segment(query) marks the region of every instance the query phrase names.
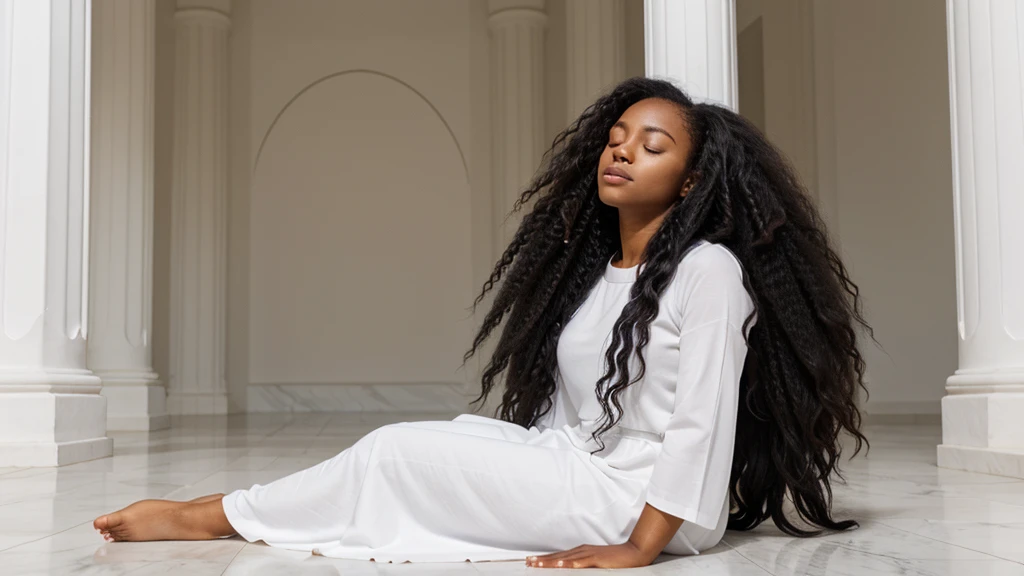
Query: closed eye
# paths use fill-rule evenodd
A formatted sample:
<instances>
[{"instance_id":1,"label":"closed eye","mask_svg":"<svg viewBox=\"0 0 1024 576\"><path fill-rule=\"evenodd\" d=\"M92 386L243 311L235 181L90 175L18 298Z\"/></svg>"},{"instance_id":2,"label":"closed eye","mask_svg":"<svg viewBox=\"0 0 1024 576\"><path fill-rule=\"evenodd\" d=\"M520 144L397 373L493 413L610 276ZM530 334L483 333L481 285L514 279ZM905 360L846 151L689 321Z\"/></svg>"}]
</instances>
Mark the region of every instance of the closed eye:
<instances>
[{"instance_id":1,"label":"closed eye","mask_svg":"<svg viewBox=\"0 0 1024 576\"><path fill-rule=\"evenodd\" d=\"M652 154L660 154L664 152L660 150L654 150L649 148L645 146L644 149L648 152ZM606 145L610 148L612 148L618 146L619 144L609 141L608 145Z\"/></svg>"}]
</instances>

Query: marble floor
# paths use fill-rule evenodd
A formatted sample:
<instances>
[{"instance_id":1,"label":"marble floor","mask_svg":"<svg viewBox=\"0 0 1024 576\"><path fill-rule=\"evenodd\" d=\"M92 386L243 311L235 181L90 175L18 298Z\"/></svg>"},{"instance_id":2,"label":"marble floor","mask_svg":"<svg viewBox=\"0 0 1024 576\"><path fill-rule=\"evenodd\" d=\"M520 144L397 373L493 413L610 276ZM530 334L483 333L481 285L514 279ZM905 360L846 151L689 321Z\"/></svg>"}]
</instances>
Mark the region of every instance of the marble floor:
<instances>
[{"instance_id":1,"label":"marble floor","mask_svg":"<svg viewBox=\"0 0 1024 576\"><path fill-rule=\"evenodd\" d=\"M306 413L174 418L172 429L151 433L114 433L114 457L57 468L0 468L0 574L185 574L189 576L285 574L337 575L404 574L422 575L544 573L557 569L529 568L520 562L429 564L392 564L329 559L245 542L238 537L208 542L105 543L90 525L93 517L143 498L187 499L267 482L332 456L378 426L404 420L450 419L456 414L312 414ZM1024 575L1024 480L936 468L935 448L941 437L938 425L876 425L865 428L873 446L868 457L861 454L842 465L848 484L836 486L834 517L860 520L860 529L811 539L788 538L768 522L749 533L727 532L722 544L698 556L680 557L663 555L652 566L615 572L643 574L718 575L874 575L879 574L997 576Z\"/></svg>"}]
</instances>

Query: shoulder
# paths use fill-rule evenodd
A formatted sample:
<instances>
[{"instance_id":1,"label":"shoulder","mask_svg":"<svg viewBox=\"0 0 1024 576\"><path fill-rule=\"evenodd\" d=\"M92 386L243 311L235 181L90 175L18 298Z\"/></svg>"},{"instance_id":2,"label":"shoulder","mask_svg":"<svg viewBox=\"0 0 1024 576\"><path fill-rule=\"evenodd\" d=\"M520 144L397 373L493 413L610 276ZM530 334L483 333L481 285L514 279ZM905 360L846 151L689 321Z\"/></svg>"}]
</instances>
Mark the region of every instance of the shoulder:
<instances>
[{"instance_id":1,"label":"shoulder","mask_svg":"<svg viewBox=\"0 0 1024 576\"><path fill-rule=\"evenodd\" d=\"M728 318L731 324L738 327L754 308L752 299L743 284L743 268L737 256L724 245L705 241L685 254L681 261L674 280L675 288L673 303L683 324L692 323L700 324L708 319L719 318Z\"/></svg>"},{"instance_id":2,"label":"shoulder","mask_svg":"<svg viewBox=\"0 0 1024 576\"><path fill-rule=\"evenodd\" d=\"M722 244L705 241L701 243L689 251L683 258L679 264L677 272L677 281L685 285L694 285L709 281L716 284L738 284L742 287L743 269L741 263L734 253Z\"/></svg>"}]
</instances>

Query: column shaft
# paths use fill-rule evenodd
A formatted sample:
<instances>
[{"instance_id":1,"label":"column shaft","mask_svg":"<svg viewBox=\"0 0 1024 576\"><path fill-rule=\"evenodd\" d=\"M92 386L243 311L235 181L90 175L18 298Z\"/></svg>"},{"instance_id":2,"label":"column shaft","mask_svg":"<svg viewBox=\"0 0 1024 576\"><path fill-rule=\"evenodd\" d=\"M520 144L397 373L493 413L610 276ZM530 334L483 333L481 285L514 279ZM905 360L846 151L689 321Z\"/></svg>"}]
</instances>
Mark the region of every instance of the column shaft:
<instances>
[{"instance_id":1,"label":"column shaft","mask_svg":"<svg viewBox=\"0 0 1024 576\"><path fill-rule=\"evenodd\" d=\"M88 257L89 169L90 3L86 0L40 0L6 3L0 13L0 198L0 445L0 466L56 466L112 455L112 441L105 436L106 401L100 394L100 380L86 368Z\"/></svg>"},{"instance_id":2,"label":"column shaft","mask_svg":"<svg viewBox=\"0 0 1024 576\"><path fill-rule=\"evenodd\" d=\"M610 89L625 78L626 71L625 56L625 0L566 0L567 93L568 99L568 122L573 120L602 93Z\"/></svg>"},{"instance_id":3,"label":"column shaft","mask_svg":"<svg viewBox=\"0 0 1024 576\"><path fill-rule=\"evenodd\" d=\"M1024 106L1024 21L1020 17L1021 7L1013 2L985 0L947 0L947 26L949 53L954 192L954 212L959 350L959 368L947 381L942 406L943 442L938 448L939 466L1024 478L1024 340L1024 212Z\"/></svg>"},{"instance_id":4,"label":"column shaft","mask_svg":"<svg viewBox=\"0 0 1024 576\"><path fill-rule=\"evenodd\" d=\"M93 0L93 24L94 28L92 106L90 307L91 317L88 356L89 368L104 381L102 394L108 399L107 429L113 430L151 430L169 427L165 390L152 368L152 353L153 149L155 0Z\"/></svg>"},{"instance_id":5,"label":"column shaft","mask_svg":"<svg viewBox=\"0 0 1024 576\"><path fill-rule=\"evenodd\" d=\"M496 258L513 238L521 218L519 214L505 222L516 200L529 183L538 167L544 148L543 127L544 123L543 50L547 17L544 11L544 0L489 0L489 25L491 37L491 58L492 170L494 186L494 219Z\"/></svg>"},{"instance_id":6,"label":"column shaft","mask_svg":"<svg viewBox=\"0 0 1024 576\"><path fill-rule=\"evenodd\" d=\"M647 76L669 79L675 82L697 101L713 101L737 110L738 98L735 0L644 0L645 40L645 72Z\"/></svg>"},{"instance_id":7,"label":"column shaft","mask_svg":"<svg viewBox=\"0 0 1024 576\"><path fill-rule=\"evenodd\" d=\"M228 165L227 146L227 75L230 2L226 0L179 0L176 16L175 130L173 152L171 245L170 374L168 408L172 414L221 414L227 412L225 369L227 182Z\"/></svg>"}]
</instances>

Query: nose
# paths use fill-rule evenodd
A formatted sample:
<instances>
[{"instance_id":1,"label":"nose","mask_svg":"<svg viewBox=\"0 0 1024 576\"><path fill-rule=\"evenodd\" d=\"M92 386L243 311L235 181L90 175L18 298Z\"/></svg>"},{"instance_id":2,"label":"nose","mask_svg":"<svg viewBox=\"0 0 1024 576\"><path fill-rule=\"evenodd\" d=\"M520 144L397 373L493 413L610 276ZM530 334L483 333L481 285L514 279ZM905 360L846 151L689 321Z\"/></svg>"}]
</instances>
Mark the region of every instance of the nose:
<instances>
[{"instance_id":1,"label":"nose","mask_svg":"<svg viewBox=\"0 0 1024 576\"><path fill-rule=\"evenodd\" d=\"M622 143L612 149L613 161L622 161L628 163L632 163L632 157L629 153L624 143Z\"/></svg>"}]
</instances>

